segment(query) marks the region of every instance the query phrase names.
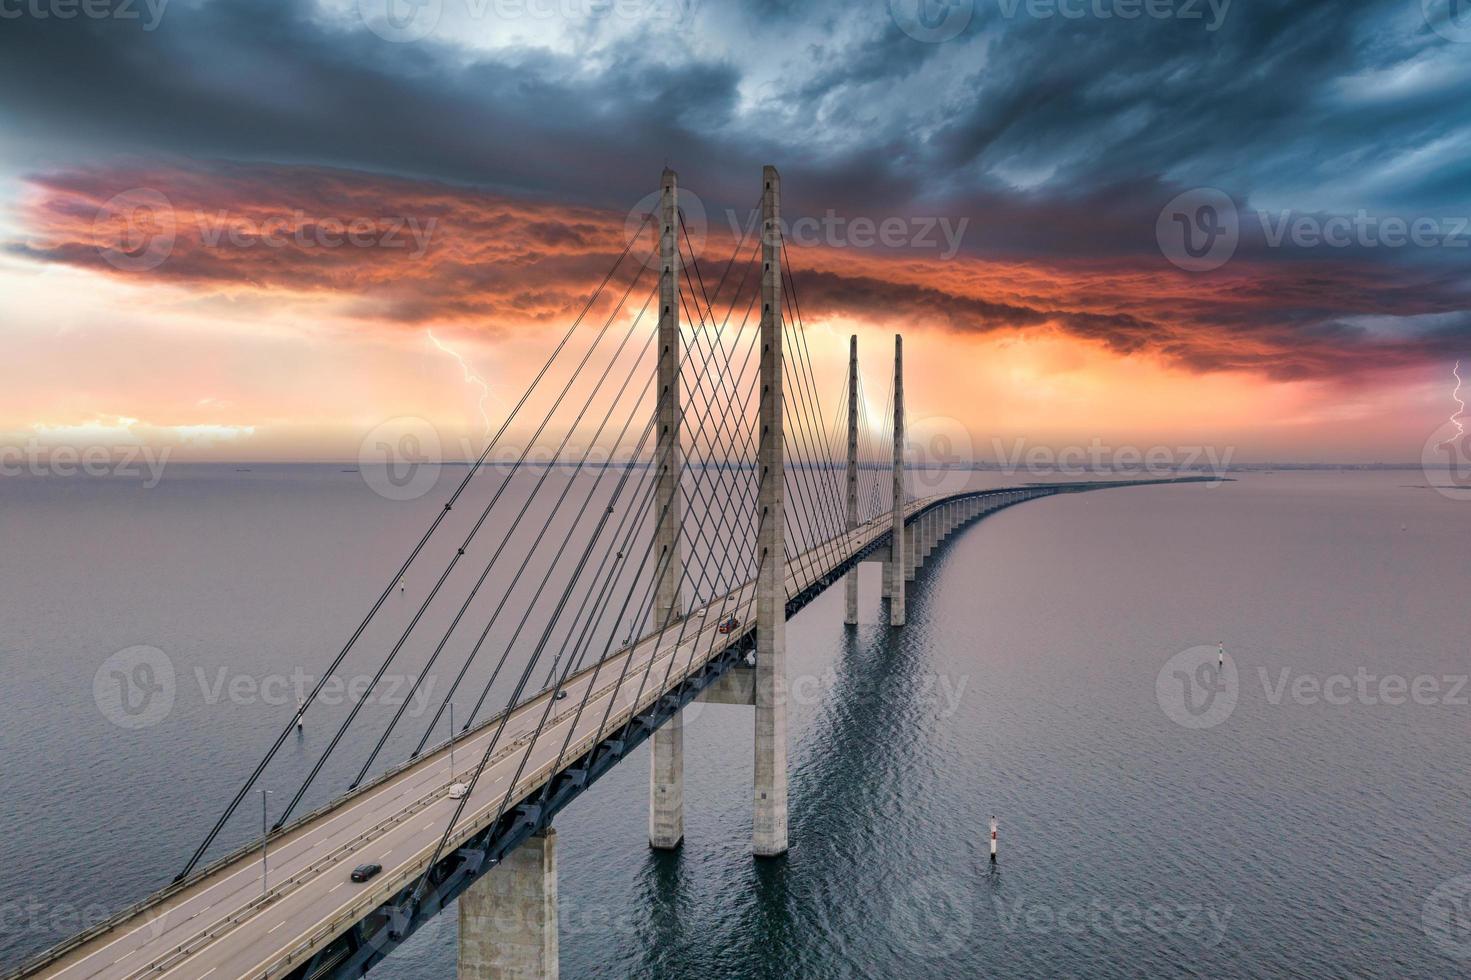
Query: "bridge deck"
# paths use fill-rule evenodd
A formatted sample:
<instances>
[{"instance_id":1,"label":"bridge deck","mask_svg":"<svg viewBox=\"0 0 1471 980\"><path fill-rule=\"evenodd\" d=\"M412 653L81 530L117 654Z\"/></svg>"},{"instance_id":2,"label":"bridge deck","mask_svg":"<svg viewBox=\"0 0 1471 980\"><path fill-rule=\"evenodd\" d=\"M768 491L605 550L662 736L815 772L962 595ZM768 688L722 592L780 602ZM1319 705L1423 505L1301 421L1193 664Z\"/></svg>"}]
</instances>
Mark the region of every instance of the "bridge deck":
<instances>
[{"instance_id":1,"label":"bridge deck","mask_svg":"<svg viewBox=\"0 0 1471 980\"><path fill-rule=\"evenodd\" d=\"M239 854L179 888L167 889L129 916L23 975L49 978L131 980L144 977L194 980L285 975L422 873L457 805L448 795L447 751L442 749L280 832L269 845L270 891L262 897L259 852ZM511 798L514 804L533 794L564 766L751 630L754 617L754 581L689 614L683 621L647 637L573 676L534 744ZM466 841L494 820L553 693L543 690L511 711L495 756L482 775L451 838L451 847ZM796 595L888 534L890 518L884 515L788 561L787 595ZM467 782L499 723L498 715L456 741L459 778ZM384 872L367 884L349 881L352 867L371 860L383 864ZM718 634L718 621L733 612L743 625L730 635ZM929 498L909 504L907 519L941 498ZM578 712L589 686L594 688L585 708Z\"/></svg>"}]
</instances>

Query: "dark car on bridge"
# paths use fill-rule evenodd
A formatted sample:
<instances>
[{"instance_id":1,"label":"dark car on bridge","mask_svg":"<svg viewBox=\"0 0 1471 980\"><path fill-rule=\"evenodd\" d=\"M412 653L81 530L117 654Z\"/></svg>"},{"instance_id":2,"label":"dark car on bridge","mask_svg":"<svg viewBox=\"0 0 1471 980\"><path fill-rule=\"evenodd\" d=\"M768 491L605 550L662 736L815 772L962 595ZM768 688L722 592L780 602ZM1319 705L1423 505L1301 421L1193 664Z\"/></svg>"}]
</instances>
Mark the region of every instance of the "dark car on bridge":
<instances>
[{"instance_id":1,"label":"dark car on bridge","mask_svg":"<svg viewBox=\"0 0 1471 980\"><path fill-rule=\"evenodd\" d=\"M730 634L740 626L740 620L732 614L720 622L718 628L719 634Z\"/></svg>"},{"instance_id":2,"label":"dark car on bridge","mask_svg":"<svg viewBox=\"0 0 1471 980\"><path fill-rule=\"evenodd\" d=\"M350 875L352 882L366 882L381 872L382 866L377 863L365 863L354 868Z\"/></svg>"}]
</instances>

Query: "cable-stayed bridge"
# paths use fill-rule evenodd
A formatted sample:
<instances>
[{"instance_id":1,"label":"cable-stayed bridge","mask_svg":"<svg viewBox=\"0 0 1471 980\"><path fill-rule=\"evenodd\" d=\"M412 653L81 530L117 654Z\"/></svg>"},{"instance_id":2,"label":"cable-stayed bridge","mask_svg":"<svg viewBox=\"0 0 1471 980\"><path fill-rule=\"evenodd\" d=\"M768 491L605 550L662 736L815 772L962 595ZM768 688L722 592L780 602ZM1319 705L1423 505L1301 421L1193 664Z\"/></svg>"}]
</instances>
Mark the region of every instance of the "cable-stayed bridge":
<instances>
[{"instance_id":1,"label":"cable-stayed bridge","mask_svg":"<svg viewBox=\"0 0 1471 980\"><path fill-rule=\"evenodd\" d=\"M881 411L867 397L853 337L842 395L824 408L781 227L780 177L771 166L763 170L759 235L705 273L680 214L676 176L664 171L657 211L647 216L541 368L382 589L300 708L281 718L280 732L170 886L115 918L52 949L10 975L60 978L353 977L365 974L431 918L458 902L461 977L551 977L557 974L555 815L643 742L651 741L649 837L654 848L675 848L684 837L683 709L696 699L752 706L755 732L752 852L767 859L787 851L787 619L832 585L845 582L847 623L858 622L857 565L881 561L889 624L904 626L906 586L945 537L990 512L1041 496L1126 485L1122 482L1064 483L915 495L909 492L902 341L897 338ZM291 768L281 753L315 711L324 686L350 656L367 658L375 685L406 660L416 667L411 698L433 670L453 677L422 732L405 724L406 697L390 716L374 717L355 702L305 764ZM253 802L267 783L275 787L273 826L251 837ZM352 881L353 869L371 862L382 869L367 881Z\"/></svg>"}]
</instances>

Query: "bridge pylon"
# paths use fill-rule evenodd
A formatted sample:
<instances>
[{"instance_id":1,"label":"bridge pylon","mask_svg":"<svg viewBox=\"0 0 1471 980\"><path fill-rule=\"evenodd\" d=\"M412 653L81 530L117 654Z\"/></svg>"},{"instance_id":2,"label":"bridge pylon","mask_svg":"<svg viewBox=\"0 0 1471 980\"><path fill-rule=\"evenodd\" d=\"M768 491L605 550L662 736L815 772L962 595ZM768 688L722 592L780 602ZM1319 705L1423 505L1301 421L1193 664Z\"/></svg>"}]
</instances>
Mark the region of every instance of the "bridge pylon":
<instances>
[{"instance_id":1,"label":"bridge pylon","mask_svg":"<svg viewBox=\"0 0 1471 980\"><path fill-rule=\"evenodd\" d=\"M657 333L656 461L657 471L654 506L657 517L656 550L665 557L656 587L653 621L659 629L683 616L680 589L685 573L681 543L681 483L683 472L680 440L684 424L680 392L681 369L678 180L675 172L667 168L662 173L658 222L660 257L659 315ZM684 837L683 712L679 712L651 735L649 826L650 845L657 849L675 849Z\"/></svg>"},{"instance_id":2,"label":"bridge pylon","mask_svg":"<svg viewBox=\"0 0 1471 980\"><path fill-rule=\"evenodd\" d=\"M886 592L889 599L889 621L891 626L904 626L906 621L905 593L907 572L908 534L904 521L905 507L904 454L905 437L904 412L902 336L896 334L893 391L894 418L893 423L893 501L890 548L890 557L885 567Z\"/></svg>"},{"instance_id":3,"label":"bridge pylon","mask_svg":"<svg viewBox=\"0 0 1471 980\"><path fill-rule=\"evenodd\" d=\"M850 335L850 349L848 390L848 414L846 488L846 530L851 532L859 526L858 513L858 466L859 412L858 339L856 335ZM854 625L858 624L858 571L856 567L845 576L845 625Z\"/></svg>"},{"instance_id":4,"label":"bridge pylon","mask_svg":"<svg viewBox=\"0 0 1471 980\"><path fill-rule=\"evenodd\" d=\"M786 617L786 575L784 509L782 252L779 173L772 165L763 168L761 243L762 257L759 388L757 584L753 852L763 857L781 855L788 849L787 684L785 633Z\"/></svg>"}]
</instances>

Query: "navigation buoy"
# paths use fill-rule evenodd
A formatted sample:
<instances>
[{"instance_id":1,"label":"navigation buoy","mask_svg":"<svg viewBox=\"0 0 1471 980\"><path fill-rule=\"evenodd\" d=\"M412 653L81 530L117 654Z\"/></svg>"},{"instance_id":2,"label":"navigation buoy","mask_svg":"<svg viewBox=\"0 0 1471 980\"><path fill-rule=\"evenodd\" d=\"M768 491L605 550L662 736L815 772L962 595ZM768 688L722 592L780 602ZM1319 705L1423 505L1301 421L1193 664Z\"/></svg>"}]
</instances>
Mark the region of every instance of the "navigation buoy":
<instances>
[{"instance_id":1,"label":"navigation buoy","mask_svg":"<svg viewBox=\"0 0 1471 980\"><path fill-rule=\"evenodd\" d=\"M1224 645L1221 641L1218 648L1218 669L1223 669L1224 665Z\"/></svg>"},{"instance_id":2,"label":"navigation buoy","mask_svg":"<svg viewBox=\"0 0 1471 980\"><path fill-rule=\"evenodd\" d=\"M994 814L990 819L990 864L997 864L997 831L998 823L997 818Z\"/></svg>"},{"instance_id":3,"label":"navigation buoy","mask_svg":"<svg viewBox=\"0 0 1471 980\"><path fill-rule=\"evenodd\" d=\"M296 727L299 733L303 730L304 724L304 702L302 698L298 696L298 711L296 719Z\"/></svg>"}]
</instances>

